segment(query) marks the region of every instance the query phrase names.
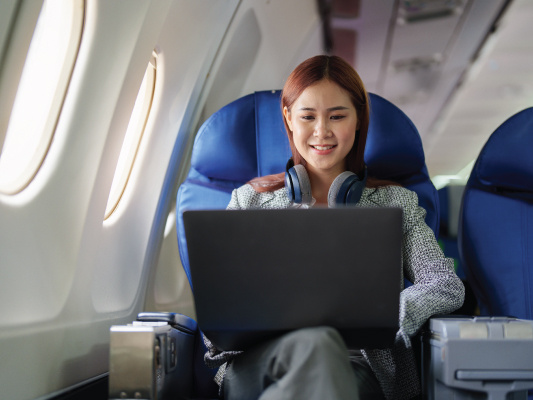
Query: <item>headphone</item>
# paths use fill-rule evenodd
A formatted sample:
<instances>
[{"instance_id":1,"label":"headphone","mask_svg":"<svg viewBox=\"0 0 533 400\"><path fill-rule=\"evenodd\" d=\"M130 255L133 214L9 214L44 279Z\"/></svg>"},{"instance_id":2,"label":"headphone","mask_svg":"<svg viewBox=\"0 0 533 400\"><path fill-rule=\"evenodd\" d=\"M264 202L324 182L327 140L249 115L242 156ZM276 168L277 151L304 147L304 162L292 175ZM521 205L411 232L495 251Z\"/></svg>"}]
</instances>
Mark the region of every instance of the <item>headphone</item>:
<instances>
[{"instance_id":1,"label":"headphone","mask_svg":"<svg viewBox=\"0 0 533 400\"><path fill-rule=\"evenodd\" d=\"M345 171L338 175L332 183L328 192L328 206L333 207L340 205L346 205L355 204L359 201L366 183L367 178L366 167L365 167L363 179L361 179L354 173L350 171ZM285 177L285 187L289 198L293 203L302 204L311 204L312 200L311 186L308 174L304 166L300 164L294 166L294 162L291 157L287 163Z\"/></svg>"}]
</instances>

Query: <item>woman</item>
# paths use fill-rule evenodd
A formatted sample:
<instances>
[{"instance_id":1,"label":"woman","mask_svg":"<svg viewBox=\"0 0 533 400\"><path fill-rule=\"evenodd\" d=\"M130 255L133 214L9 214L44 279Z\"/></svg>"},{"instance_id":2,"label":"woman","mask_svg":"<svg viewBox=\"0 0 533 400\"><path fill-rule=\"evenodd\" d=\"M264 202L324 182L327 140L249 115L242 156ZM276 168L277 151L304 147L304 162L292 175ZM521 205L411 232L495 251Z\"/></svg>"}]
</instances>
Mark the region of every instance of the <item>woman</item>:
<instances>
[{"instance_id":1,"label":"woman","mask_svg":"<svg viewBox=\"0 0 533 400\"><path fill-rule=\"evenodd\" d=\"M310 207L317 205L335 206L338 202L354 203L362 207L401 207L403 211L403 274L414 284L401 292L399 322L400 328L393 348L380 350L348 350L336 330L328 327L301 329L242 353L238 352L220 352L204 337L208 350L205 359L209 367L220 367L216 378L226 399L381 399L414 399L421 393L410 339L431 315L450 312L461 306L465 289L453 269L453 260L445 258L431 230L424 222L425 210L419 207L416 194L396 184L365 176L364 152L369 122L369 105L367 93L358 75L353 68L339 57L317 56L303 62L289 76L282 92L282 111L292 153L286 173L257 178L233 192L227 209Z\"/></svg>"}]
</instances>

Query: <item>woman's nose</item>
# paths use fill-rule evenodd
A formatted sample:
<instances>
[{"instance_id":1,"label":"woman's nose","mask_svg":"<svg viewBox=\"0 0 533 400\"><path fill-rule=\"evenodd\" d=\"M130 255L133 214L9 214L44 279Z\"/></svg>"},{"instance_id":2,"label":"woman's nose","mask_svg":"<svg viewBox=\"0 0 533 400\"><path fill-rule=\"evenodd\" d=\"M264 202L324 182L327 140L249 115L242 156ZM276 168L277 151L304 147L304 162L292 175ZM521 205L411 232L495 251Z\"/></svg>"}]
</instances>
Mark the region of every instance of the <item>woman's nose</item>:
<instances>
[{"instance_id":1,"label":"woman's nose","mask_svg":"<svg viewBox=\"0 0 533 400\"><path fill-rule=\"evenodd\" d=\"M328 121L324 119L319 119L316 124L314 132L314 136L319 138L324 137L330 137L331 135L331 130L330 132Z\"/></svg>"}]
</instances>

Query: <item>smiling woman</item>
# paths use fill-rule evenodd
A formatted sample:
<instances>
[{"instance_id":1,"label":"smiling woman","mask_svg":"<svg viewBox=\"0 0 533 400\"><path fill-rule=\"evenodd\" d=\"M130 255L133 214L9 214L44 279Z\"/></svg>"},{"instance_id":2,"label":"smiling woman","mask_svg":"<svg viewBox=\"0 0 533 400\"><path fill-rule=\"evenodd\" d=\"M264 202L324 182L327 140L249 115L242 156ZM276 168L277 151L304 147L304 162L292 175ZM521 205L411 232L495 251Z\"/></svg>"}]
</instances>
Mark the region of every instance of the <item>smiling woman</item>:
<instances>
[{"instance_id":1,"label":"smiling woman","mask_svg":"<svg viewBox=\"0 0 533 400\"><path fill-rule=\"evenodd\" d=\"M320 55L311 58L298 65L286 81L281 98L284 121L292 153L285 173L258 178L232 191L227 210L312 208L317 205L330 207L401 208L403 212L402 233L403 275L413 284L400 294L399 328L394 345L383 349L363 349L351 348L353 357L348 357L349 351L335 329L311 328L296 330L242 352L223 351L204 336L207 352L205 358L208 368L220 367L215 379L224 391L224 398L236 400L261 397L263 393L272 398L304 398L411 399L421 394L411 339L431 315L455 310L462 304L465 289L453 270L453 260L446 258L439 247L433 231L425 222L426 211L419 205L417 193L406 188L367 178L364 156L369 124L369 97L357 72L340 57ZM318 235L328 236L328 231L309 231L297 226L287 226L302 238ZM304 348L322 349L317 363L315 351L300 351ZM285 185L271 184L285 175ZM391 136L396 135L395 128L384 130ZM354 229L367 229L356 223Z\"/></svg>"},{"instance_id":2,"label":"smiling woman","mask_svg":"<svg viewBox=\"0 0 533 400\"><path fill-rule=\"evenodd\" d=\"M306 162L305 166L309 174L314 197L318 204L327 204L328 191L332 181L341 173L346 170L346 157L354 145L358 123L357 114L348 92L329 80L322 80L304 90L293 105L291 112L284 106L283 113L292 135L295 147Z\"/></svg>"},{"instance_id":3,"label":"smiling woman","mask_svg":"<svg viewBox=\"0 0 533 400\"><path fill-rule=\"evenodd\" d=\"M288 165L287 173L266 176L253 179L250 183L258 193L280 189L286 184L286 179L298 180L298 176L290 177L294 173L301 172L307 182L307 173L305 169L314 156L329 160L340 153L337 148L326 150L308 150L307 144L316 145L333 144L338 145L337 138L327 141L323 138L316 142L303 144L298 144L291 125L302 127L316 124L316 118L324 122L329 121L327 125L343 126L343 138L347 135L346 142L342 141L342 156L337 158L336 172L347 172L343 175L344 179L347 173L354 175L350 180L363 181L370 187L393 183L370 178L367 182L364 154L369 123L369 99L361 78L353 68L340 57L315 56L304 61L290 74L283 89L281 102L284 115L284 122L292 153L292 157ZM304 202L313 201L324 202L323 194L327 195L336 175L332 173L321 185L315 185L313 194L320 198L312 197L310 191ZM321 97L322 89L328 89L328 96ZM325 135L319 132L322 128L318 127L318 135ZM351 118L344 119L349 114ZM318 115L319 110L322 115ZM339 165L339 160L343 160Z\"/></svg>"}]
</instances>

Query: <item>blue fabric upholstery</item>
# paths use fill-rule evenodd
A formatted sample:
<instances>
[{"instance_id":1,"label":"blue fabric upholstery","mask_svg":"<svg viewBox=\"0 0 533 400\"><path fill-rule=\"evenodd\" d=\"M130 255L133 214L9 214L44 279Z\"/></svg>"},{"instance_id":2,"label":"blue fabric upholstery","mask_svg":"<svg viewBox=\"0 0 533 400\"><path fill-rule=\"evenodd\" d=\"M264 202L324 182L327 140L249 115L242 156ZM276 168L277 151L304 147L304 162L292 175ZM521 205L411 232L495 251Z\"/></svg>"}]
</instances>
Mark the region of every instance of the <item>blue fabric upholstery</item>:
<instances>
[{"instance_id":1,"label":"blue fabric upholstery","mask_svg":"<svg viewBox=\"0 0 533 400\"><path fill-rule=\"evenodd\" d=\"M199 131L194 144L189 175L179 189L177 201L177 224L179 249L183 266L190 280L189 264L181 213L187 209L224 209L229 202L231 191L255 177L284 171L286 163L291 154L283 123L280 102L281 91L262 91L245 96L227 105L211 116L203 125ZM439 222L437 192L429 179L420 136L409 118L393 104L374 94L370 94L371 116L365 156L369 174L384 179L391 179L417 192L420 204L427 210L426 221L436 234Z\"/></svg>"},{"instance_id":2,"label":"blue fabric upholstery","mask_svg":"<svg viewBox=\"0 0 533 400\"><path fill-rule=\"evenodd\" d=\"M226 106L211 116L202 126L195 141L191 164L193 169L211 180L244 183L255 177L280 172L280 164L284 167L290 155L288 144L282 119L279 99L281 95L280 91L264 91L243 97Z\"/></svg>"},{"instance_id":3,"label":"blue fabric upholstery","mask_svg":"<svg viewBox=\"0 0 533 400\"><path fill-rule=\"evenodd\" d=\"M390 179L417 193L420 205L426 209L427 213L425 221L438 236L439 218L439 205L437 192L430 180L425 161L425 157L420 136L412 121L396 106L380 96L370 93L370 102L371 108L369 129L365 151L365 162L368 168L369 175L382 179Z\"/></svg>"},{"instance_id":4,"label":"blue fabric upholstery","mask_svg":"<svg viewBox=\"0 0 533 400\"><path fill-rule=\"evenodd\" d=\"M491 136L481 151L475 164L464 192L459 230L459 247L462 264L466 272L466 276L476 295L482 315L504 315L533 320L533 159L532 155L533 143L533 108L529 108L514 115L501 125Z\"/></svg>"}]
</instances>

